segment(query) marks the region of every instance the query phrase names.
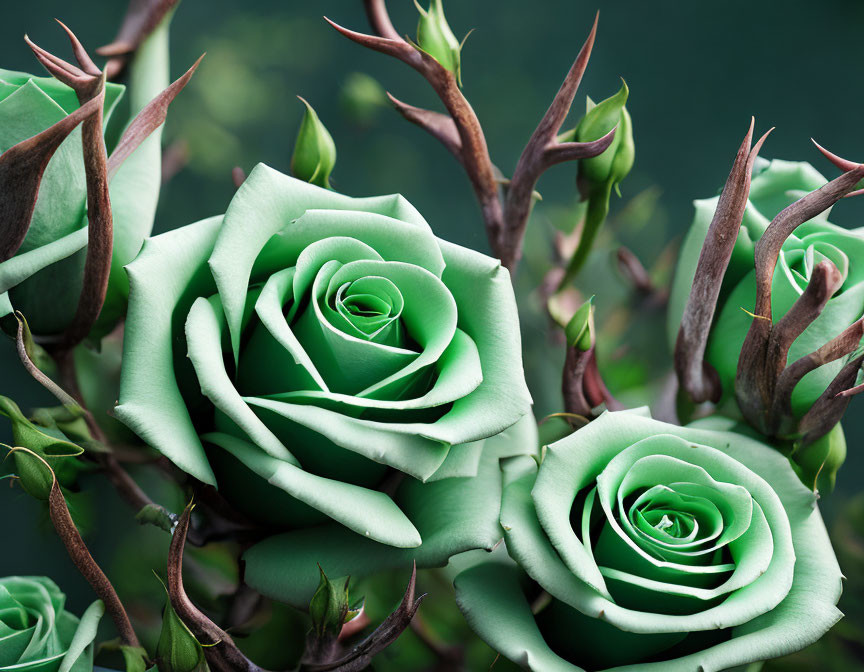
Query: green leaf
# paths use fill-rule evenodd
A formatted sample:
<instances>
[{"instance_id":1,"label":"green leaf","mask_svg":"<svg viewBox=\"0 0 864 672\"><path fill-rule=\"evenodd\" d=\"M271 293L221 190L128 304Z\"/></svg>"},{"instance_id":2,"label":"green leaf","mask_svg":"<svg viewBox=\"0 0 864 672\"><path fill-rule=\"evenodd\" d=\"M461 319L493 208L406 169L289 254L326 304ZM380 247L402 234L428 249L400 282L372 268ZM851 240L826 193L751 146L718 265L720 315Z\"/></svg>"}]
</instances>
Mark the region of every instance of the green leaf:
<instances>
[{"instance_id":1,"label":"green leaf","mask_svg":"<svg viewBox=\"0 0 864 672\"><path fill-rule=\"evenodd\" d=\"M291 163L291 170L293 175L298 178L321 187L330 188L329 178L335 165L336 159L336 147L331 135L321 121L315 111L307 101L301 97L300 99L306 108L296 141Z\"/></svg>"},{"instance_id":2,"label":"green leaf","mask_svg":"<svg viewBox=\"0 0 864 672\"><path fill-rule=\"evenodd\" d=\"M126 670L126 672L145 672L148 658L146 650L142 647L134 647L125 645L121 645L119 648L123 657ZM156 665L149 669L156 670Z\"/></svg>"}]
</instances>

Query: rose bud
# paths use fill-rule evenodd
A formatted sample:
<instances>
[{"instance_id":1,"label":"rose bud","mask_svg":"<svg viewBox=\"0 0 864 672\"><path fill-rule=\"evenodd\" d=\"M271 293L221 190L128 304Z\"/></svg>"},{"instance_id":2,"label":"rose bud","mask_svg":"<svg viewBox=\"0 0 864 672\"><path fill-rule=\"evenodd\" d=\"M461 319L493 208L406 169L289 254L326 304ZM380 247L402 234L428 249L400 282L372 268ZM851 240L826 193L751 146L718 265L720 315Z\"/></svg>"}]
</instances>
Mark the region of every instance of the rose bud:
<instances>
[{"instance_id":1,"label":"rose bud","mask_svg":"<svg viewBox=\"0 0 864 672\"><path fill-rule=\"evenodd\" d=\"M297 178L322 187L330 188L329 178L335 165L336 159L336 147L331 135L319 118L315 111L307 101L301 97L300 99L306 107L295 144L294 152L291 161L291 172Z\"/></svg>"}]
</instances>

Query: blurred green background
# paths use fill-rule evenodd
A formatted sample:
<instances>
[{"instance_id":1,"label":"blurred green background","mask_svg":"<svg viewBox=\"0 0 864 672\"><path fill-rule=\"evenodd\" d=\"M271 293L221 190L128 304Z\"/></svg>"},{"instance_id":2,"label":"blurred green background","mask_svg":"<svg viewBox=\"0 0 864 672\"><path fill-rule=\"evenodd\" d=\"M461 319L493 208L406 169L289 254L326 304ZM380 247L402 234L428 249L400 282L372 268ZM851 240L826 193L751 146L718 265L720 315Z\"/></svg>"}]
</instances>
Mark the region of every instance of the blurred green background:
<instances>
[{"instance_id":1,"label":"blurred green background","mask_svg":"<svg viewBox=\"0 0 864 672\"><path fill-rule=\"evenodd\" d=\"M692 199L713 195L723 183L751 115L756 115L758 133L776 125L762 156L811 161L830 178L837 173L810 145L810 137L848 158L864 158L860 53L864 6L859 0L720 1L648 3L634 0L603 2L597 43L574 109L574 124L588 94L598 100L615 93L623 76L630 88L637 152L636 167L622 186L625 199L613 204L613 215L626 223L625 203L639 194L653 203L639 222L634 251L651 267L667 243L683 233L690 221ZM222 212L234 192L230 171L236 164L248 171L259 161L286 171L303 108L296 95L309 99L333 135L339 154L332 180L335 189L355 196L400 192L419 208L439 236L484 251L487 247L477 206L461 168L439 144L383 106L361 119L345 103L345 87L355 73L369 73L401 100L425 107L438 107L424 80L403 65L346 41L322 21L322 13L348 27L367 29L360 0L316 2L276 0L183 0L172 25L173 75L178 77L204 50L208 54L193 81L171 107L165 141L186 162L164 188L157 219L158 232ZM494 162L508 175L586 36L597 4L567 0L490 0L467 2L446 2L448 22L459 36L474 28L463 53L463 89L482 120ZM39 0L4 4L0 26L0 66L42 74L23 38L24 33L56 54L70 54L54 16L66 22L90 49L111 41L127 4L118 0ZM1 485L0 574L50 574L66 590L76 611L92 598L30 500L5 484ZM532 219L533 244L518 285L526 314L537 279L532 259L544 259L547 234L570 215L575 199L575 167L564 165L552 169L538 184L543 198ZM559 409L560 347L548 347L547 328L535 311L523 323L528 373L540 416ZM852 403L846 425L850 457L824 510L830 527L864 478L862 400ZM109 566L130 542L119 531L134 525L128 512L110 491L98 491L95 503L100 521L93 533L93 552ZM10 342L0 343L0 394L14 397L24 409L48 401L17 364ZM417 14L411 0L390 0L390 12L399 31L414 35ZM846 226L864 225L864 198L839 204L831 220ZM610 264L602 246L584 281L592 285ZM658 342L640 356L666 362L667 350ZM166 539L151 529L135 543L160 546Z\"/></svg>"}]
</instances>

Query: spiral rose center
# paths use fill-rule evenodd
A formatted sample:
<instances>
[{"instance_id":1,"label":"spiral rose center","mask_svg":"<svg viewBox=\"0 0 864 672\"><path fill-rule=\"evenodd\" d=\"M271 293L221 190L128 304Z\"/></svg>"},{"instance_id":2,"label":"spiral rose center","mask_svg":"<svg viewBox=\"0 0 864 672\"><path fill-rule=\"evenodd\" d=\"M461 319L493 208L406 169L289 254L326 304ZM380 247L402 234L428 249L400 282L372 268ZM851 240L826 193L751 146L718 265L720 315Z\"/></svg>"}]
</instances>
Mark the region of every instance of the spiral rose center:
<instances>
[{"instance_id":1,"label":"spiral rose center","mask_svg":"<svg viewBox=\"0 0 864 672\"><path fill-rule=\"evenodd\" d=\"M825 241L817 240L808 245L802 250L795 250L791 255L789 266L793 279L800 291L804 291L808 285L813 272L816 266L825 261L832 263L839 271L842 279L840 287L834 295L841 294L849 276L850 262L848 255L834 245Z\"/></svg>"}]
</instances>

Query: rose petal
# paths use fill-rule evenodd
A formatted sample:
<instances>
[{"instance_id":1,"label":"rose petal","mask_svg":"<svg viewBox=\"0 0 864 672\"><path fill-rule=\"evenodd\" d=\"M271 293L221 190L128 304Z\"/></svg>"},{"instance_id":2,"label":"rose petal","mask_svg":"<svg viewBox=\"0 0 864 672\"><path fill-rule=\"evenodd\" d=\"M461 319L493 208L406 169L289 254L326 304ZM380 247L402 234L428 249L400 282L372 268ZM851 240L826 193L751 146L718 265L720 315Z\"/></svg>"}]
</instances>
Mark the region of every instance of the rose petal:
<instances>
[{"instance_id":1,"label":"rose petal","mask_svg":"<svg viewBox=\"0 0 864 672\"><path fill-rule=\"evenodd\" d=\"M202 440L212 443L228 451L265 480L312 507L323 512L355 532L377 542L400 548L411 548L421 545L420 533L394 502L384 493L350 484L317 476L293 465L263 453L257 446L226 434L211 433L202 436Z\"/></svg>"},{"instance_id":2,"label":"rose petal","mask_svg":"<svg viewBox=\"0 0 864 672\"><path fill-rule=\"evenodd\" d=\"M123 359L124 364L120 390L120 403L115 409L115 416L148 443L188 473L208 484L215 485L215 479L179 388L175 368L173 317L176 309L183 320L196 297L210 295L215 288L206 261L212 251L223 217L213 217L147 240L137 259L126 267L130 280L130 304L125 327ZM185 359L185 351L179 355Z\"/></svg>"},{"instance_id":3,"label":"rose petal","mask_svg":"<svg viewBox=\"0 0 864 672\"><path fill-rule=\"evenodd\" d=\"M498 516L501 499L500 458L536 452L538 443L536 424L530 415L523 420L501 434L486 440L476 478L454 478L423 484L413 479L405 479L394 496L400 507L415 524L423 539L423 544L415 549L400 549L377 544L340 526L332 524L278 535L261 542L245 553L245 580L250 586L268 596L301 607L307 606L320 578L316 563L330 576L350 575L357 578L387 570L410 566L413 560L421 567L443 566L453 556L464 551L481 548L491 551L501 538Z\"/></svg>"}]
</instances>

